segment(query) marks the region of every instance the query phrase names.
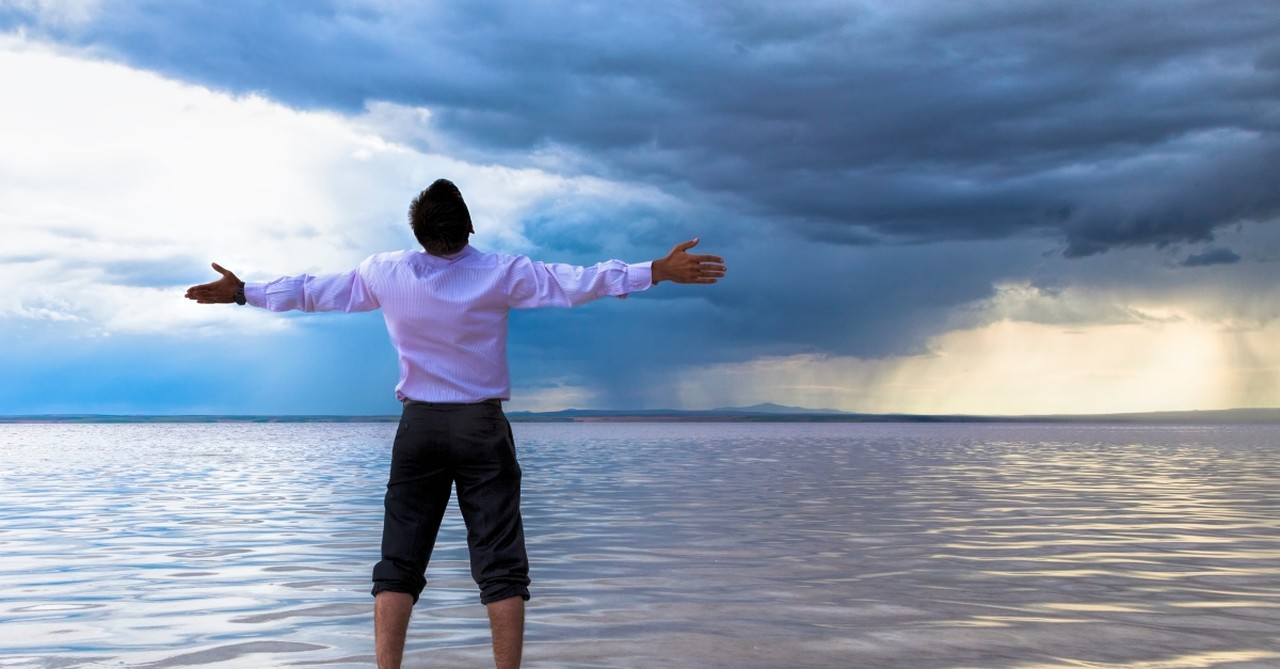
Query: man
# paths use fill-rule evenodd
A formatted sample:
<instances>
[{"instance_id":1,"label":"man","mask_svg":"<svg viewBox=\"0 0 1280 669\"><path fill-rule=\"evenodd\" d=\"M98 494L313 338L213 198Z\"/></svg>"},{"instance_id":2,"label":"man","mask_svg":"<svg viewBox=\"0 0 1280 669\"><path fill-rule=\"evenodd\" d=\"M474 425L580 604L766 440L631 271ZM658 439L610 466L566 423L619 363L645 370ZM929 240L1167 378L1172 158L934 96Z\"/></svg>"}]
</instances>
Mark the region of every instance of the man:
<instances>
[{"instance_id":1,"label":"man","mask_svg":"<svg viewBox=\"0 0 1280 669\"><path fill-rule=\"evenodd\" d=\"M508 313L511 308L570 307L607 295L622 297L662 282L713 284L726 272L720 256L688 254L696 239L676 245L665 258L633 265L614 260L587 267L540 263L523 256L483 253L467 244L474 231L466 204L454 183L441 178L417 196L408 212L413 233L425 250L384 253L371 256L350 272L335 275L282 277L266 283L246 283L215 263L221 279L187 289L186 297L202 304L225 303L249 304L275 311L364 311L381 309L401 366L396 396L405 405L394 443L386 497L381 560L373 569L376 658L380 669L400 668L409 617L425 585L424 574L453 484L467 528L471 567L489 616L496 668L517 669L521 662L525 602L529 597L528 563L519 506L521 474L510 429L500 404L511 396L506 351Z\"/></svg>"}]
</instances>

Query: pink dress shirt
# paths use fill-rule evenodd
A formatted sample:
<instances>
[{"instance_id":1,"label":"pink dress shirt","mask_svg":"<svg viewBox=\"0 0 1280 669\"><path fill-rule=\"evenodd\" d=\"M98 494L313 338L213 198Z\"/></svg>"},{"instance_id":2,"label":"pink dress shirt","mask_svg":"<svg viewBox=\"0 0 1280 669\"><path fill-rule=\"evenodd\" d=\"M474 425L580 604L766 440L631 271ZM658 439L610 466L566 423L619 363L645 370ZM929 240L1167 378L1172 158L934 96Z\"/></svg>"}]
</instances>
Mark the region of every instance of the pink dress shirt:
<instances>
[{"instance_id":1,"label":"pink dress shirt","mask_svg":"<svg viewBox=\"0 0 1280 669\"><path fill-rule=\"evenodd\" d=\"M470 246L451 256L434 256L418 249L372 255L351 272L320 276L301 275L278 278L266 283L245 283L247 303L277 312L290 310L355 312L382 309L390 338L399 355L400 375L396 390L396 398L438 402L475 402L491 398L510 399L510 380L506 350L508 313L511 308L572 307L607 295L622 297L651 287L651 263L629 264L614 259L588 267L540 263L527 257L481 252Z\"/></svg>"}]
</instances>

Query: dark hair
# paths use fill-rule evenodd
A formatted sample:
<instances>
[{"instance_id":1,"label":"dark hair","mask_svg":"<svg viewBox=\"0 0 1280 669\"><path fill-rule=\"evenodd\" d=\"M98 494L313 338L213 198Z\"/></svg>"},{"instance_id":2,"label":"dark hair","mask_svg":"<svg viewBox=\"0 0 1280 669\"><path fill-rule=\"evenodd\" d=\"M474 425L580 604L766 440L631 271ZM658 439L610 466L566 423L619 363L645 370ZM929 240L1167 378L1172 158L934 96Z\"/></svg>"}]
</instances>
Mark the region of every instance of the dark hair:
<instances>
[{"instance_id":1,"label":"dark hair","mask_svg":"<svg viewBox=\"0 0 1280 669\"><path fill-rule=\"evenodd\" d=\"M427 252L433 255L449 255L462 250L467 244L469 235L474 232L468 209L456 185L446 179L438 179L414 199L409 208L409 220L415 236Z\"/></svg>"}]
</instances>

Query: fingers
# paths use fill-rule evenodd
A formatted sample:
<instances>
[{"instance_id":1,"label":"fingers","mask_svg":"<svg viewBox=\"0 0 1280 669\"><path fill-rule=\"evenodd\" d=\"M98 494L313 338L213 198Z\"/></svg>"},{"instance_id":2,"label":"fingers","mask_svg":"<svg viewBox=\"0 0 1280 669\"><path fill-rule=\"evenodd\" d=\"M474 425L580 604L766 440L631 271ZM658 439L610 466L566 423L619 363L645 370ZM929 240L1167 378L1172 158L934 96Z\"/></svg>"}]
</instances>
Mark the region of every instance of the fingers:
<instances>
[{"instance_id":1,"label":"fingers","mask_svg":"<svg viewBox=\"0 0 1280 669\"><path fill-rule=\"evenodd\" d=\"M725 269L722 265L700 264L691 264L682 268L673 279L676 283L695 284L710 284L715 283L725 275Z\"/></svg>"},{"instance_id":2,"label":"fingers","mask_svg":"<svg viewBox=\"0 0 1280 669\"><path fill-rule=\"evenodd\" d=\"M233 273L227 270L215 262L211 264L213 269L224 276L228 277L232 277L235 275Z\"/></svg>"},{"instance_id":3,"label":"fingers","mask_svg":"<svg viewBox=\"0 0 1280 669\"><path fill-rule=\"evenodd\" d=\"M703 275L715 275L720 276L724 275L726 268L723 264L719 264L707 262L696 264L695 266L698 272Z\"/></svg>"},{"instance_id":4,"label":"fingers","mask_svg":"<svg viewBox=\"0 0 1280 669\"><path fill-rule=\"evenodd\" d=\"M188 299L199 301L201 302L206 299L209 299L211 292L207 286L202 285L200 286L194 286L187 289L185 296Z\"/></svg>"},{"instance_id":5,"label":"fingers","mask_svg":"<svg viewBox=\"0 0 1280 669\"><path fill-rule=\"evenodd\" d=\"M228 303L232 301L231 299L219 294L207 291L189 290L185 295L186 299L195 301L200 304L219 304Z\"/></svg>"}]
</instances>

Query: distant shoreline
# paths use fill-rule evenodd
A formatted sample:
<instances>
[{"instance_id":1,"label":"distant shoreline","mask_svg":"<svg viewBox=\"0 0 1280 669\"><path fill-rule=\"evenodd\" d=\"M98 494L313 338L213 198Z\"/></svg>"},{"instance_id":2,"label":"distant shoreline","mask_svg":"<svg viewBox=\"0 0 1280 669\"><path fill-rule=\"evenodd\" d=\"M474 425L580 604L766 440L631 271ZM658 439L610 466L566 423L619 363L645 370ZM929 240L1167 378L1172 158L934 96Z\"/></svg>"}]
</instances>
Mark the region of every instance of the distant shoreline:
<instances>
[{"instance_id":1,"label":"distant shoreline","mask_svg":"<svg viewBox=\"0 0 1280 669\"><path fill-rule=\"evenodd\" d=\"M552 412L534 412L514 411L507 414L511 422L530 423L687 422L785 422L808 423L1022 423L1181 424L1280 424L1280 408L1240 409L1100 414L1023 415L1017 416L883 414L829 413L798 409L794 412L723 409L699 411L664 410L568 410ZM0 415L0 424L32 423L37 424L190 423L392 423L398 421L398 415L351 416L343 415L116 415L94 414L49 414L45 415Z\"/></svg>"}]
</instances>

